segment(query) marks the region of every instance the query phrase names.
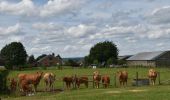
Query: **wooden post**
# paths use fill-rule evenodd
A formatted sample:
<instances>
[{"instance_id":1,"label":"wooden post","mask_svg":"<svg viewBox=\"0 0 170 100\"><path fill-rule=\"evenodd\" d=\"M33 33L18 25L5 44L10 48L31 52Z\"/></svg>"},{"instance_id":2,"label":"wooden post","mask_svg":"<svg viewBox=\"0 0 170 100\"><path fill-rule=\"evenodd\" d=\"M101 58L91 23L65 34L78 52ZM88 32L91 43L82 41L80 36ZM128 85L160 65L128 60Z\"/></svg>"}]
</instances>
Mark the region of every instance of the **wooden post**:
<instances>
[{"instance_id":1,"label":"wooden post","mask_svg":"<svg viewBox=\"0 0 170 100\"><path fill-rule=\"evenodd\" d=\"M116 72L114 75L114 85L116 88Z\"/></svg>"},{"instance_id":2,"label":"wooden post","mask_svg":"<svg viewBox=\"0 0 170 100\"><path fill-rule=\"evenodd\" d=\"M77 75L75 73L74 81L73 82L75 90L76 89L77 89L76 85L76 81Z\"/></svg>"},{"instance_id":3,"label":"wooden post","mask_svg":"<svg viewBox=\"0 0 170 100\"><path fill-rule=\"evenodd\" d=\"M160 78L160 72L158 72L158 84L161 85Z\"/></svg>"},{"instance_id":4,"label":"wooden post","mask_svg":"<svg viewBox=\"0 0 170 100\"><path fill-rule=\"evenodd\" d=\"M94 87L94 74L93 76L93 89Z\"/></svg>"},{"instance_id":5,"label":"wooden post","mask_svg":"<svg viewBox=\"0 0 170 100\"><path fill-rule=\"evenodd\" d=\"M136 72L136 86L138 86L138 72Z\"/></svg>"}]
</instances>

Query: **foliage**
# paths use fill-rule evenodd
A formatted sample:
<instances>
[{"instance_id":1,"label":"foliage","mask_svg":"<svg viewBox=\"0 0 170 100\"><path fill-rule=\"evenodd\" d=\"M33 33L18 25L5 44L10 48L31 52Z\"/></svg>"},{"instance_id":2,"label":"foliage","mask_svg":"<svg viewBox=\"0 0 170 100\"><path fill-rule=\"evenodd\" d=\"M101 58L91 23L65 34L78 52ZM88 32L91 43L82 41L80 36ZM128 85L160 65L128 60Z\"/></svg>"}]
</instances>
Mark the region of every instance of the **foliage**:
<instances>
[{"instance_id":1,"label":"foliage","mask_svg":"<svg viewBox=\"0 0 170 100\"><path fill-rule=\"evenodd\" d=\"M23 43L17 42L13 42L9 44L8 44L4 47L2 49L0 54L1 56L5 61L5 67L8 69L12 69L13 66L17 67L21 65L24 65L26 62L27 54L25 49L23 45L21 44Z\"/></svg>"},{"instance_id":2,"label":"foliage","mask_svg":"<svg viewBox=\"0 0 170 100\"><path fill-rule=\"evenodd\" d=\"M43 55L38 56L36 60L37 61L46 56L48 55L44 54L41 54Z\"/></svg>"},{"instance_id":3,"label":"foliage","mask_svg":"<svg viewBox=\"0 0 170 100\"><path fill-rule=\"evenodd\" d=\"M90 53L88 57L85 57L85 62L88 63L92 63L96 60L97 60L99 64L103 64L104 62L104 64L110 59L114 60L113 61L112 63L116 64L117 62L118 55L118 51L117 47L113 42L109 41L103 41L105 42L100 42L95 45L90 49Z\"/></svg>"},{"instance_id":4,"label":"foliage","mask_svg":"<svg viewBox=\"0 0 170 100\"><path fill-rule=\"evenodd\" d=\"M75 67L80 65L75 61L71 59L69 59L69 60L65 62L66 67L67 66L70 66Z\"/></svg>"},{"instance_id":5,"label":"foliage","mask_svg":"<svg viewBox=\"0 0 170 100\"><path fill-rule=\"evenodd\" d=\"M28 65L31 67L36 67L37 66L36 61L34 57L34 55L31 55L28 59Z\"/></svg>"},{"instance_id":6,"label":"foliage","mask_svg":"<svg viewBox=\"0 0 170 100\"><path fill-rule=\"evenodd\" d=\"M9 72L8 70L0 70L0 93L4 93L8 92L7 83L6 85L7 81L7 77Z\"/></svg>"},{"instance_id":7,"label":"foliage","mask_svg":"<svg viewBox=\"0 0 170 100\"><path fill-rule=\"evenodd\" d=\"M36 61L34 57L34 55L31 55L28 60L28 63L31 64L35 62Z\"/></svg>"}]
</instances>

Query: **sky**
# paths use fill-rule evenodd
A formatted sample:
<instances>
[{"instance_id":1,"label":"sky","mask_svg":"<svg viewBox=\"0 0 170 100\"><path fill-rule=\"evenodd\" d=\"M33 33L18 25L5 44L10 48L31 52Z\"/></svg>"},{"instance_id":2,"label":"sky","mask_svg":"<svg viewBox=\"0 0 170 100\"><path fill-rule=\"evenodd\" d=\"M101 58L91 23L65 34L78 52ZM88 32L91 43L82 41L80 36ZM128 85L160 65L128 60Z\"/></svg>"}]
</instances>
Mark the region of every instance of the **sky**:
<instances>
[{"instance_id":1,"label":"sky","mask_svg":"<svg viewBox=\"0 0 170 100\"><path fill-rule=\"evenodd\" d=\"M170 0L0 0L0 48L3 48L5 45L15 41L22 42L29 56L33 54L36 57L42 54L52 54L50 53L60 54L61 57L82 57L88 55L91 47L95 44L99 42L108 41L113 41L117 46L119 50L119 55L130 55L135 54L139 52L156 51L170 50Z\"/></svg>"}]
</instances>

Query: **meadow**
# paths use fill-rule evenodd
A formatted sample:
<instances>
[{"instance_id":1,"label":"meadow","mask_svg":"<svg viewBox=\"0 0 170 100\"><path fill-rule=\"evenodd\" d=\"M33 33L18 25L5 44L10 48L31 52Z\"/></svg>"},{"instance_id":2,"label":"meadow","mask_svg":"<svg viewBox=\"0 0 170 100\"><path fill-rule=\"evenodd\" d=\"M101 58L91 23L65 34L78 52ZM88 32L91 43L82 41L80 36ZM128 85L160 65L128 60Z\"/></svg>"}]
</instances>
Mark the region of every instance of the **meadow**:
<instances>
[{"instance_id":1,"label":"meadow","mask_svg":"<svg viewBox=\"0 0 170 100\"><path fill-rule=\"evenodd\" d=\"M82 68L78 68L68 69L58 70L58 69L54 67L46 70L42 69L27 70L21 71L10 71L8 77L15 77L17 78L18 73L34 73L38 71L48 72L52 72L56 74L57 79L54 85L56 89L61 89L65 91L59 92L39 92L32 96L26 96L28 97L23 96L19 96L19 93L17 92L10 95L1 95L1 97L5 100L33 100L41 99L44 100L68 100L66 99L73 100L89 100L87 99L94 100L111 100L115 99L122 100L137 100L135 99L142 100L169 100L170 98L170 86L168 82L163 82L165 81L169 79L170 79L170 69L166 68L156 68L156 70L160 72L160 78L162 83L163 81L162 85L158 85L158 79L155 86L132 86L132 82L133 80L136 76L136 72L140 73L139 74L139 78L147 78L148 68L108 68L92 69L86 68L88 69ZM110 87L106 89L101 86L100 87L99 89L94 89L92 83L93 82L89 83L89 88L84 88L86 87L82 84L80 88L81 89L76 89L66 90L63 84L62 79L63 76L74 75L82 76L83 75L88 75L90 81L91 79L92 81L92 74L95 70L99 70L102 75L107 74L110 76L111 80L111 85ZM116 87L115 84L115 73L119 70L127 70L129 75L128 83L128 87L121 87L118 83L118 79L116 79ZM42 79L38 87L38 90L44 90L45 85Z\"/></svg>"}]
</instances>

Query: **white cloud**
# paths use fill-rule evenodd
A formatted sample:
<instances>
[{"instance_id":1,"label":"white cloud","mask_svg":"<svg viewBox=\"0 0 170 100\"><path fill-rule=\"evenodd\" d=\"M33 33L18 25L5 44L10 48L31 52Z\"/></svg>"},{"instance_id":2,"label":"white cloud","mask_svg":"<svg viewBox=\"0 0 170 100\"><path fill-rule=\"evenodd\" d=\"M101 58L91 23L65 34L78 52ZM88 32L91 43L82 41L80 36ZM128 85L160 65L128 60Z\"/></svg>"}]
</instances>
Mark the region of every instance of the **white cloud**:
<instances>
[{"instance_id":1,"label":"white cloud","mask_svg":"<svg viewBox=\"0 0 170 100\"><path fill-rule=\"evenodd\" d=\"M7 27L7 28L4 27L0 27L0 35L4 36L5 34L5 36L10 35L14 35L23 33L21 31L21 26L18 22L16 25Z\"/></svg>"},{"instance_id":2,"label":"white cloud","mask_svg":"<svg viewBox=\"0 0 170 100\"><path fill-rule=\"evenodd\" d=\"M78 10L78 8L80 8L82 4L85 0L49 0L47 4L43 6L42 10L40 12L40 16L44 17L49 16L61 14L72 13L76 10Z\"/></svg>"},{"instance_id":3,"label":"white cloud","mask_svg":"<svg viewBox=\"0 0 170 100\"><path fill-rule=\"evenodd\" d=\"M70 27L67 31L68 34L74 37L83 37L87 35L95 33L95 31L98 29L94 26L87 25L81 24L77 26Z\"/></svg>"},{"instance_id":4,"label":"white cloud","mask_svg":"<svg viewBox=\"0 0 170 100\"><path fill-rule=\"evenodd\" d=\"M146 15L146 19L150 22L153 23L162 24L166 23L170 23L170 6L162 6L164 7L156 8L150 13Z\"/></svg>"},{"instance_id":5,"label":"white cloud","mask_svg":"<svg viewBox=\"0 0 170 100\"><path fill-rule=\"evenodd\" d=\"M35 23L31 26L34 28L38 30L46 31L59 30L63 29L63 26L55 24L56 23L51 22L49 23Z\"/></svg>"},{"instance_id":6,"label":"white cloud","mask_svg":"<svg viewBox=\"0 0 170 100\"><path fill-rule=\"evenodd\" d=\"M34 2L33 4L32 0L23 0L17 3L13 3L5 1L1 1L0 4L0 12L3 13L11 14L16 15L22 15L31 16L31 15L36 13L34 12L38 9L35 9Z\"/></svg>"}]
</instances>

